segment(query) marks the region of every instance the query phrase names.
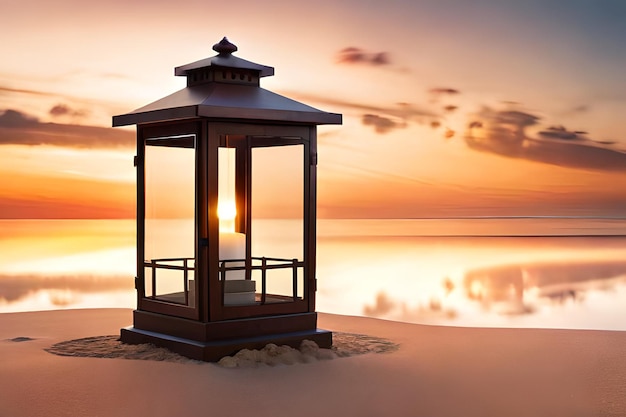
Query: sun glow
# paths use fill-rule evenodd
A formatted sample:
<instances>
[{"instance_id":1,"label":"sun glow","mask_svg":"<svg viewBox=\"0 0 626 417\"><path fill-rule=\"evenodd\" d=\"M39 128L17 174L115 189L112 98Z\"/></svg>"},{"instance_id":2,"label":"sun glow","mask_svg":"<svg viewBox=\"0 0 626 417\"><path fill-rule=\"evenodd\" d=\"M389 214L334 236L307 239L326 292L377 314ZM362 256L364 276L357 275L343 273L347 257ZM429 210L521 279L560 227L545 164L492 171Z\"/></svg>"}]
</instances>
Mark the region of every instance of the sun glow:
<instances>
[{"instance_id":1,"label":"sun glow","mask_svg":"<svg viewBox=\"0 0 626 417\"><path fill-rule=\"evenodd\" d=\"M225 233L235 233L235 219L237 214L236 205L234 200L223 200L218 203L217 213L219 220L219 228L220 232Z\"/></svg>"}]
</instances>

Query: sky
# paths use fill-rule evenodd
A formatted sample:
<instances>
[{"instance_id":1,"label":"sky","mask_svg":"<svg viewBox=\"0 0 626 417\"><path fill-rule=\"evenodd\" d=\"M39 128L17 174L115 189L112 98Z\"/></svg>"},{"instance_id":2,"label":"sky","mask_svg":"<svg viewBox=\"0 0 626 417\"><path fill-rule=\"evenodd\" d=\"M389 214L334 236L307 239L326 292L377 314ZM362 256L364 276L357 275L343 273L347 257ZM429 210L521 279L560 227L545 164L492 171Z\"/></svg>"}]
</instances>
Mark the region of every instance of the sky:
<instances>
[{"instance_id":1,"label":"sky","mask_svg":"<svg viewBox=\"0 0 626 417\"><path fill-rule=\"evenodd\" d=\"M626 211L626 85L623 75L626 62L626 3L620 0L533 0L517 1L475 0L362 0L301 2L292 0L223 2L196 0L184 2L111 0L106 2L24 0L19 2L0 0L0 56L0 218L133 218L135 200L134 129L111 127L111 117L124 114L185 87L185 79L173 76L175 67L215 55L210 47L224 36L239 47L236 56L275 68L275 76L263 78L260 86L326 111L344 114L342 126L319 126L319 152L318 215L327 218L393 218L495 216L623 216Z\"/></svg>"}]
</instances>

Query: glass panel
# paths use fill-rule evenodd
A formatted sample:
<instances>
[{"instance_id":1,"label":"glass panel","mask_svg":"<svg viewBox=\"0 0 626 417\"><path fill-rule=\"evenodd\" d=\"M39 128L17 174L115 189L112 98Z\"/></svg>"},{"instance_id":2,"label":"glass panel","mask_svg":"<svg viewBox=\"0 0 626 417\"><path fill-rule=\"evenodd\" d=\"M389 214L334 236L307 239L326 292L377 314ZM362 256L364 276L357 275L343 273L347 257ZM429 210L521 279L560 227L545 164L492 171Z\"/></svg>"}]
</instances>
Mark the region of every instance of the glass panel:
<instances>
[{"instance_id":1,"label":"glass panel","mask_svg":"<svg viewBox=\"0 0 626 417\"><path fill-rule=\"evenodd\" d=\"M195 265L195 230L194 226L195 208L195 137L171 137L146 140L145 158L145 279L146 297L166 301L193 306L195 295L194 269Z\"/></svg>"},{"instance_id":2,"label":"glass panel","mask_svg":"<svg viewBox=\"0 0 626 417\"><path fill-rule=\"evenodd\" d=\"M236 180L236 154L237 150L234 148L218 148L218 207L219 229L219 256L220 262L225 262L226 268L241 268L245 267L246 246L246 239L245 234L236 229L236 219L244 213L237 213L236 192L235 184ZM245 269L225 271L225 280L241 280L245 279ZM239 152L246 151L242 148Z\"/></svg>"},{"instance_id":3,"label":"glass panel","mask_svg":"<svg viewBox=\"0 0 626 417\"><path fill-rule=\"evenodd\" d=\"M295 145L257 148L252 148L252 248L253 266L261 266L265 261L266 271L266 303L288 301L303 297L303 260L304 238L303 234L304 198L304 145Z\"/></svg>"}]
</instances>

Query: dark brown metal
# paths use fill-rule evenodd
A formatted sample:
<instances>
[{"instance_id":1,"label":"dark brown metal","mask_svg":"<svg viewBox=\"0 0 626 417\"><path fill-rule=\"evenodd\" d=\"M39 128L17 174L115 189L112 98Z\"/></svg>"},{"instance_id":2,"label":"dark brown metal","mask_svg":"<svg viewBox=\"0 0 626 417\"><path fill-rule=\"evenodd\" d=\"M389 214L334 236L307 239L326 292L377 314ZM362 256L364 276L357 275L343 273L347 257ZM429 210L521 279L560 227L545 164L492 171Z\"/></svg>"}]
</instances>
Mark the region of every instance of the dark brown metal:
<instances>
[{"instance_id":1,"label":"dark brown metal","mask_svg":"<svg viewBox=\"0 0 626 417\"><path fill-rule=\"evenodd\" d=\"M298 275L298 265L300 264L297 259L293 259L292 262L292 297L294 301L298 301L298 285L297 281Z\"/></svg>"},{"instance_id":2,"label":"dark brown metal","mask_svg":"<svg viewBox=\"0 0 626 417\"><path fill-rule=\"evenodd\" d=\"M315 311L316 301L316 223L317 175L317 153L316 126L309 127L308 146L305 152L305 165L307 168L305 171L305 192L304 217L305 221L304 242L305 260L306 264L305 273L305 286L304 290L307 295L308 307L308 311Z\"/></svg>"},{"instance_id":3,"label":"dark brown metal","mask_svg":"<svg viewBox=\"0 0 626 417\"><path fill-rule=\"evenodd\" d=\"M198 319L204 321L209 321L209 296L208 279L203 279L210 276L209 267L210 226L210 219L208 215L196 215L196 220L197 224L196 229L197 236L196 241L197 248L196 253L196 284L195 305L198 310ZM208 123L205 119L198 123L197 158L197 188L196 192L197 198L197 213L209 213L209 172L208 167L217 162L213 161L209 158Z\"/></svg>"},{"instance_id":4,"label":"dark brown metal","mask_svg":"<svg viewBox=\"0 0 626 417\"><path fill-rule=\"evenodd\" d=\"M206 310L208 314L207 321L217 321L222 319L223 304L221 284L217 278L218 274L219 253L218 249L219 239L219 220L217 216L218 198L218 150L220 143L220 135L216 130L214 124L207 122L208 164L205 168L208 173L208 218L209 232L208 239L209 245L208 250L207 279L205 280L208 293Z\"/></svg>"},{"instance_id":5,"label":"dark brown metal","mask_svg":"<svg viewBox=\"0 0 626 417\"><path fill-rule=\"evenodd\" d=\"M185 305L189 305L189 291L188 286L189 282L188 275L188 260L184 258L184 265L183 263L184 270L183 275L184 273L184 285L183 289L184 295L184 303Z\"/></svg>"},{"instance_id":6,"label":"dark brown metal","mask_svg":"<svg viewBox=\"0 0 626 417\"><path fill-rule=\"evenodd\" d=\"M246 257L245 264L246 268L245 277L248 281L252 276L251 266L252 262L252 238L254 231L252 227L252 163L251 165L252 156L251 137L247 136L246 138L245 159L246 157L245 166L245 210L246 236L245 234L246 242Z\"/></svg>"},{"instance_id":7,"label":"dark brown metal","mask_svg":"<svg viewBox=\"0 0 626 417\"><path fill-rule=\"evenodd\" d=\"M247 203L246 193L248 188L247 161L248 154L247 147L247 140L246 136L237 136L237 141L235 142L236 150L236 161L235 184L236 206L237 213L236 222L236 232L243 233L248 233L249 222L247 224L247 217L241 213L246 213Z\"/></svg>"},{"instance_id":8,"label":"dark brown metal","mask_svg":"<svg viewBox=\"0 0 626 417\"><path fill-rule=\"evenodd\" d=\"M238 50L237 46L228 41L227 37L224 37L221 41L215 44L212 49L217 52L219 56L226 56L230 55Z\"/></svg>"},{"instance_id":9,"label":"dark brown metal","mask_svg":"<svg viewBox=\"0 0 626 417\"><path fill-rule=\"evenodd\" d=\"M262 278L261 276L262 284L261 301L261 305L263 305L266 303L267 289L267 270L266 268L267 264L267 260L264 256L262 259Z\"/></svg>"},{"instance_id":10,"label":"dark brown metal","mask_svg":"<svg viewBox=\"0 0 626 417\"><path fill-rule=\"evenodd\" d=\"M145 229L144 225L145 209L145 187L144 183L145 173L145 166L144 164L145 156L143 136L143 128L138 125L136 138L137 142L137 154L135 159L136 165L136 184L137 189L136 200L136 216L137 220L136 233L136 243L137 247L136 258L136 272L137 306L141 309L143 297L145 299L145 280L144 276L145 272L144 266L145 240Z\"/></svg>"}]
</instances>

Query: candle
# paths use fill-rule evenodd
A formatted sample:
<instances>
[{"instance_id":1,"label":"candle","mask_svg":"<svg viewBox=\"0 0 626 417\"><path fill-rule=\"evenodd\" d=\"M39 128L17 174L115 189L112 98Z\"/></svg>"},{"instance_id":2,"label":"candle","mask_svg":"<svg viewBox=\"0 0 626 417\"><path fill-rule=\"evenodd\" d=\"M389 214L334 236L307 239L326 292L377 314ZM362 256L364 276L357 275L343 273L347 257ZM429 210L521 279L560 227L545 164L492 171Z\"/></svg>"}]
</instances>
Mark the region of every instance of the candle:
<instances>
[{"instance_id":1,"label":"candle","mask_svg":"<svg viewBox=\"0 0 626 417\"><path fill-rule=\"evenodd\" d=\"M246 253L246 239L244 234L235 232L236 205L234 200L230 198L218 201L218 208L217 212L219 220L219 257L220 261L237 259L241 260L245 259ZM236 271L227 271L225 279L230 280L241 280L245 279L245 270L238 270ZM226 263L226 267L241 267L245 266L245 262L230 262Z\"/></svg>"},{"instance_id":2,"label":"candle","mask_svg":"<svg viewBox=\"0 0 626 417\"><path fill-rule=\"evenodd\" d=\"M219 237L219 257L220 261L229 260L241 260L245 259L246 253L246 239L245 234L241 233L227 232L220 232ZM245 270L239 270L235 271L226 271L226 279L228 280L245 279ZM241 267L245 266L245 262L242 261L238 262L227 262L225 266L230 267L236 266Z\"/></svg>"}]
</instances>

